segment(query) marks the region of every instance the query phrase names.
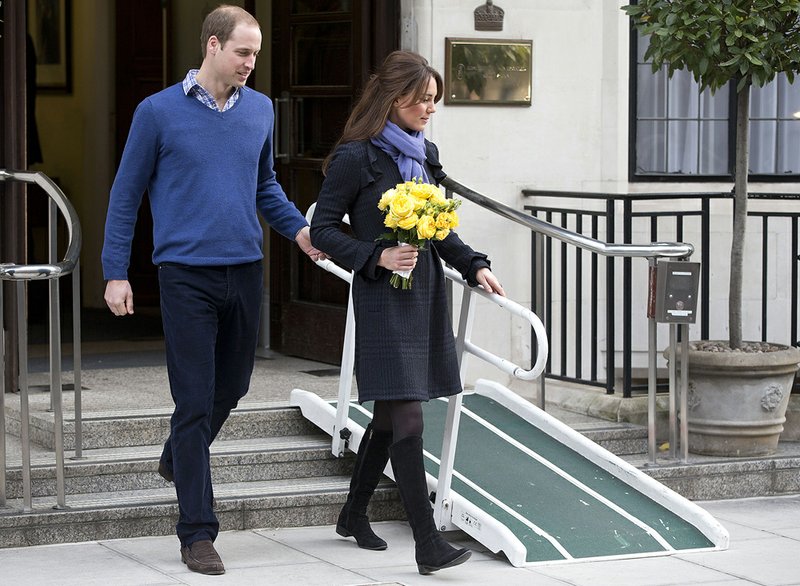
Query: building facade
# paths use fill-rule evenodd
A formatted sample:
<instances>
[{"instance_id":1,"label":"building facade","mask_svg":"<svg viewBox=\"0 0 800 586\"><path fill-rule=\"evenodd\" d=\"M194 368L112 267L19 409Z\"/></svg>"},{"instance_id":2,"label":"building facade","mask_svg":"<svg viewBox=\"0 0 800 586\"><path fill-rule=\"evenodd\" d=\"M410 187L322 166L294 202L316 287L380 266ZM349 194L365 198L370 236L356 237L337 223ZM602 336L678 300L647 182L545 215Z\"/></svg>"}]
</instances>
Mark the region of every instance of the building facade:
<instances>
[{"instance_id":1,"label":"building facade","mask_svg":"<svg viewBox=\"0 0 800 586\"><path fill-rule=\"evenodd\" d=\"M445 170L453 179L520 211L531 205L564 205L563 198L525 195L527 190L616 195L661 192L731 192L732 95L702 96L690 79L653 74L642 60L646 41L633 34L618 0L503 0L495 4L469 0L232 0L254 13L262 25L264 40L254 86L275 99L279 122L276 164L282 184L304 212L321 181L320 167L366 77L385 54L398 47L419 52L444 74L451 97L439 103L427 137L438 145ZM189 0L54 0L50 4L62 10L69 48L62 59L69 72L69 85L37 89L34 108L43 161L29 166L56 178L79 212L84 236L82 259L83 307L103 308L103 279L99 260L108 195L134 105L144 96L178 80L200 61L198 33L203 17L218 2ZM334 362L339 353L346 291L274 237L264 247L269 263L263 343L279 351ZM800 121L792 116L800 110L800 87L782 79L754 98L753 192L800 193ZM533 303L531 232L467 202L462 206L460 235L475 248L487 252L509 296L525 306ZM464 92L457 69L451 69L453 41L498 44L529 43L531 59L496 72L487 90ZM520 364L531 361L531 335L528 327L485 305L478 312L474 337L479 343ZM715 241L710 311L713 337L725 337L727 282L725 257L730 236L729 201L711 202L710 231ZM640 359L646 349L645 307L647 292L647 262L635 259L632 270L633 351ZM589 306L593 297L610 304L601 275L601 286L576 297L574 280L556 288L552 303L566 307L570 325L579 305ZM22 47L9 18L24 4L4 2L4 78L8 87L25 51L10 54L8 47ZM157 307L157 291L148 272L147 223L144 219L139 262L141 307ZM745 337L761 337L756 312L764 295L754 278L746 294ZM529 73L530 93L508 100L491 92L511 70L517 79ZM701 225L689 222L682 231L667 227L659 231L659 240L701 241ZM780 265L794 254L784 245L790 229L778 228L768 235L780 250L771 262ZM605 199L568 197L569 206L584 210L607 210ZM652 241L650 226L636 224L627 237L638 244ZM11 167L20 148L7 135L1 167ZM652 203L656 210L693 207L695 202L674 199ZM23 110L4 87L4 115L7 119ZM329 342L321 355L311 348L310 335L321 331ZM598 352L606 352L605 317L600 316ZM768 292L777 299L791 296L785 285L773 284ZM502 14L502 26L481 19L476 26L476 8L483 16ZM485 367L472 366L469 377L498 375ZM621 219L615 223L614 240L621 243L626 237ZM761 207L781 209L794 203L765 201ZM759 257L757 236L747 253ZM27 10L29 31L39 16ZM774 332L786 319L775 314ZM576 230L574 219L566 219L566 228ZM626 286L619 271L617 292ZM622 217L621 203L612 212Z\"/></svg>"}]
</instances>

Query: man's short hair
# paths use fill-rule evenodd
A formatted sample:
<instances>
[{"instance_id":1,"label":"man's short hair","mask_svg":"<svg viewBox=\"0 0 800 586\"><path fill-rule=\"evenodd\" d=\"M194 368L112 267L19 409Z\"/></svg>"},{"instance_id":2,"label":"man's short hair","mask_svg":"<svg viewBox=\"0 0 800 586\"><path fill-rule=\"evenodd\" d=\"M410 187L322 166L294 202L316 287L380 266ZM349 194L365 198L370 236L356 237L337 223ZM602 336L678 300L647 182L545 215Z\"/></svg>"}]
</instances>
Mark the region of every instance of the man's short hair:
<instances>
[{"instance_id":1,"label":"man's short hair","mask_svg":"<svg viewBox=\"0 0 800 586\"><path fill-rule=\"evenodd\" d=\"M259 26L258 21L247 11L237 6L228 5L222 4L208 14L204 20L201 32L201 43L202 57L205 58L208 41L211 36L215 36L219 41L221 45L224 45L230 37L234 29L240 24Z\"/></svg>"}]
</instances>

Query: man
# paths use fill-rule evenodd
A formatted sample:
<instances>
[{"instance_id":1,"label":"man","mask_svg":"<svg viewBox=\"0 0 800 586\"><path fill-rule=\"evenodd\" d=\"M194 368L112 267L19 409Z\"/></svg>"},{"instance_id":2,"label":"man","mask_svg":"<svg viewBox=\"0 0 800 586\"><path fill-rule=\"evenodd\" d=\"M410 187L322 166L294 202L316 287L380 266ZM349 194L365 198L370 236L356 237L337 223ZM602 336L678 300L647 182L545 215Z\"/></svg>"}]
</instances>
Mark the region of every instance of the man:
<instances>
[{"instance_id":1,"label":"man","mask_svg":"<svg viewBox=\"0 0 800 586\"><path fill-rule=\"evenodd\" d=\"M190 70L183 81L143 100L136 109L123 155L111 192L102 258L106 285L105 301L115 315L122 316L134 313L132 290L127 277L133 231L143 191L148 190L154 224L153 260L158 269L168 373L175 409L171 419L171 431L157 470L164 478L175 483L179 507L177 534L181 543L181 558L191 570L206 574L223 574L225 568L213 545L219 526L214 511L208 448L232 410L247 392L253 367L262 294L262 234L256 210L281 234L295 241L312 260L325 257L310 244L308 225L274 178L271 143L274 115L269 98L244 86L261 48L262 36L258 22L242 8L222 5L206 16L201 33L203 60L199 70Z\"/></svg>"}]
</instances>

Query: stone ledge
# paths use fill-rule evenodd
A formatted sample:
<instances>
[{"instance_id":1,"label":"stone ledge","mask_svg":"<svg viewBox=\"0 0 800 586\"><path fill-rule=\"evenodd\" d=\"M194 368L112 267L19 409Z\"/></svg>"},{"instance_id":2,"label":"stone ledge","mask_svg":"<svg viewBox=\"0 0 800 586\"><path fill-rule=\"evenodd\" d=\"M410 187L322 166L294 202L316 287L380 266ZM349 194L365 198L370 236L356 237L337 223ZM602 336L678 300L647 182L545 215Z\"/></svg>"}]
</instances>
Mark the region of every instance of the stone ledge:
<instances>
[{"instance_id":1,"label":"stone ledge","mask_svg":"<svg viewBox=\"0 0 800 586\"><path fill-rule=\"evenodd\" d=\"M621 395L609 395L597 388L560 381L547 381L545 392L546 405L560 408L570 412L616 423L627 423L647 427L648 423L648 397L644 395L624 399ZM662 440L668 437L669 400L667 395L659 394L656 399L657 410L656 417L657 439ZM510 388L525 398L538 405L538 384L534 385L521 381L510 382Z\"/></svg>"}]
</instances>

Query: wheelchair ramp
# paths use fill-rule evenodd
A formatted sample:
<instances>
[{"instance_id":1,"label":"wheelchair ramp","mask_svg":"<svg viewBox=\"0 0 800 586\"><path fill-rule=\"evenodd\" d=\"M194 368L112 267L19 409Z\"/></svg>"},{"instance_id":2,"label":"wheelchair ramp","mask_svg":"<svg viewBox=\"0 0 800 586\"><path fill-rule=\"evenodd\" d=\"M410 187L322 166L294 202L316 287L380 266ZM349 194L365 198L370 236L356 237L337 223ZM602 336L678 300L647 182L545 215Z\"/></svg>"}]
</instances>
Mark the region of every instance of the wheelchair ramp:
<instances>
[{"instance_id":1,"label":"wheelchair ramp","mask_svg":"<svg viewBox=\"0 0 800 586\"><path fill-rule=\"evenodd\" d=\"M654 556L686 551L728 548L728 533L710 514L495 382L479 380L473 393L464 393L450 492L449 522L474 538L495 553L502 551L514 566L581 560ZM435 400L424 404L425 420L424 447L429 490L436 490L448 400ZM326 402L310 392L294 389L290 402L300 407L304 416L329 434L334 435L337 402ZM355 451L371 416L369 409L350 402L347 427L352 433L349 448ZM390 464L385 472L392 477Z\"/></svg>"}]
</instances>

